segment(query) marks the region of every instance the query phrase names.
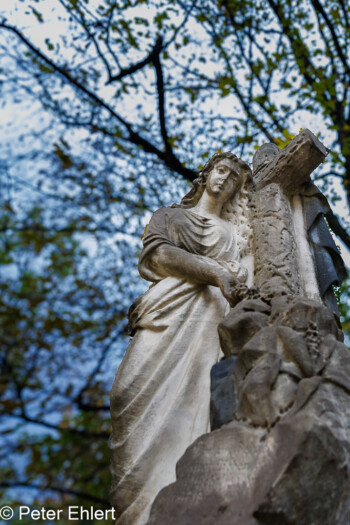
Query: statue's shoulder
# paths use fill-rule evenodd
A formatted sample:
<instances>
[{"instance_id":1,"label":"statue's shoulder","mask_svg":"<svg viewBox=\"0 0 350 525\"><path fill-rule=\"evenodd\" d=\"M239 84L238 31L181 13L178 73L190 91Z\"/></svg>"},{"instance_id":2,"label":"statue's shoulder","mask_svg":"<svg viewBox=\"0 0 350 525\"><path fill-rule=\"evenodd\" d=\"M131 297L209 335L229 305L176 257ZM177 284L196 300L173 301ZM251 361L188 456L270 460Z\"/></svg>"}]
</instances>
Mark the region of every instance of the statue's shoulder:
<instances>
[{"instance_id":1,"label":"statue's shoulder","mask_svg":"<svg viewBox=\"0 0 350 525\"><path fill-rule=\"evenodd\" d=\"M155 211L152 216L151 221L154 222L163 222L168 219L173 217L178 214L183 214L184 210L182 207L176 204L173 204L173 205L160 208Z\"/></svg>"}]
</instances>

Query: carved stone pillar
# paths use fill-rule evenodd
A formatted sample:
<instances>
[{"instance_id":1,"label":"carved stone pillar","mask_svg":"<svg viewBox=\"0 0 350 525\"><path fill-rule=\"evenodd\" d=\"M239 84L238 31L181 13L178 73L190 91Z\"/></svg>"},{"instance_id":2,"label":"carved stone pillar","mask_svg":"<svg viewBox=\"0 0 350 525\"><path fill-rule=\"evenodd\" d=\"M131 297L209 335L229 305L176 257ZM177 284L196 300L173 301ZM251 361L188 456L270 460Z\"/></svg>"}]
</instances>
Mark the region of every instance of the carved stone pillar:
<instances>
[{"instance_id":1,"label":"carved stone pillar","mask_svg":"<svg viewBox=\"0 0 350 525\"><path fill-rule=\"evenodd\" d=\"M301 284L293 225L293 220L289 201L278 183L272 183L253 193L252 199L253 225L253 237L255 257L255 273L254 282L259 288L263 296L271 298L277 295L298 295L301 291Z\"/></svg>"},{"instance_id":2,"label":"carved stone pillar","mask_svg":"<svg viewBox=\"0 0 350 525\"><path fill-rule=\"evenodd\" d=\"M303 295L304 289L300 272L301 261L298 256L296 232L291 204L292 198L300 192L300 187L308 178L312 172L325 158L328 151L318 139L308 130L304 130L283 149L273 160L268 159L265 165L263 157L259 169L255 170L253 175L254 183L251 199L255 262L255 284L260 288L262 295L268 298L283 295L293 296L298 295Z\"/></svg>"}]
</instances>

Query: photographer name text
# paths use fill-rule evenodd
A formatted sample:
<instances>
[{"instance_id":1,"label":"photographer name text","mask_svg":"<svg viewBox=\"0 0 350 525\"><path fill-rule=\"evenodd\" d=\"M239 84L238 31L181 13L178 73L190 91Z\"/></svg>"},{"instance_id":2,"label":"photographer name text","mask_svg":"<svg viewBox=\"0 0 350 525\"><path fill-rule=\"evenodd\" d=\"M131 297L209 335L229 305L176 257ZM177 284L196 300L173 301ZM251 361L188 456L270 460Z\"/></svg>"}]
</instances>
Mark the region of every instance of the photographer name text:
<instances>
[{"instance_id":1,"label":"photographer name text","mask_svg":"<svg viewBox=\"0 0 350 525\"><path fill-rule=\"evenodd\" d=\"M18 517L20 521L29 518L32 520L59 520L63 518L63 516L68 517L68 519L72 521L91 520L116 520L114 508L104 510L98 509L94 509L94 507L87 508L78 506L68 506L65 510L61 509L47 509L43 507L40 509L32 509L27 506L19 506L18 511Z\"/></svg>"}]
</instances>

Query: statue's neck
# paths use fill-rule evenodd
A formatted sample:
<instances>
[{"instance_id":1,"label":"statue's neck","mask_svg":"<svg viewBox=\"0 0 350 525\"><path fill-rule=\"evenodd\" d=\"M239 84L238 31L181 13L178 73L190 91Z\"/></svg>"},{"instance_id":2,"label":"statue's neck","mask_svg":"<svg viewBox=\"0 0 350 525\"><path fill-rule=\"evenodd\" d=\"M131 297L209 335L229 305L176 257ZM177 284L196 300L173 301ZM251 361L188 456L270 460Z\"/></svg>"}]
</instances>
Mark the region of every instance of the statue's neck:
<instances>
[{"instance_id":1,"label":"statue's neck","mask_svg":"<svg viewBox=\"0 0 350 525\"><path fill-rule=\"evenodd\" d=\"M199 201L194 208L197 213L205 217L211 216L214 217L220 217L222 212L223 202L219 200L214 198L205 191L204 192Z\"/></svg>"}]
</instances>

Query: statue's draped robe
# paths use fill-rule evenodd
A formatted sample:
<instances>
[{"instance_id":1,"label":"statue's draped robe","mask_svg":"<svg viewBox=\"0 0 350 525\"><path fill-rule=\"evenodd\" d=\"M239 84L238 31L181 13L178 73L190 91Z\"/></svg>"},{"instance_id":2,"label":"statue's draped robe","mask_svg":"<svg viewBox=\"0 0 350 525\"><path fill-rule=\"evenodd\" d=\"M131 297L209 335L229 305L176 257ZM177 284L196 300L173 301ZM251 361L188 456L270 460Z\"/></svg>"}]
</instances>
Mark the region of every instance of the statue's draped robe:
<instances>
[{"instance_id":1,"label":"statue's draped robe","mask_svg":"<svg viewBox=\"0 0 350 525\"><path fill-rule=\"evenodd\" d=\"M210 378L211 367L218 361L220 352L217 327L229 309L228 304L217 287L190 283L173 277L162 278L149 263L153 251L163 243L181 248L190 253L209 257L223 263L237 260L238 254L233 225L225 220L215 224L211 219L198 216L192 211L177 207L159 209L153 216L146 235L139 265L140 275L155 283L131 308L130 321L135 334L116 376L111 396L112 433L110 444L112 459L112 484L111 501L116 510L117 525L140 525L147 522L152 502L160 489L175 480L175 465L186 449L196 438L209 430Z\"/></svg>"},{"instance_id":2,"label":"statue's draped robe","mask_svg":"<svg viewBox=\"0 0 350 525\"><path fill-rule=\"evenodd\" d=\"M321 297L325 304L339 317L339 313L337 303L333 289L333 285L338 286L342 283L346 276L346 271L344 263L326 223L324 217L330 210L328 202L326 198L315 185L309 180L302 187L303 191L301 195L304 202L305 223L309 241L313 254L317 280Z\"/></svg>"}]
</instances>

